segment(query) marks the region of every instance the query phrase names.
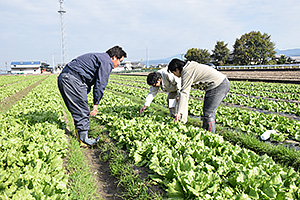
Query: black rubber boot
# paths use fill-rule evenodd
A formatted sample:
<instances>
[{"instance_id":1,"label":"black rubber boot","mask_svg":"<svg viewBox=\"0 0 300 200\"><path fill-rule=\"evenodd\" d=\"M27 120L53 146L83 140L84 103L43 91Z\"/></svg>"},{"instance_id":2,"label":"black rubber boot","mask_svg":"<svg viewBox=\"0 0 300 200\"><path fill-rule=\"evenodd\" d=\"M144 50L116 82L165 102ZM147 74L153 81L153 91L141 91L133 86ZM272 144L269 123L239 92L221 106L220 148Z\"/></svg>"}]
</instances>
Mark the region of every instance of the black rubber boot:
<instances>
[{"instance_id":1,"label":"black rubber boot","mask_svg":"<svg viewBox=\"0 0 300 200\"><path fill-rule=\"evenodd\" d=\"M213 133L215 133L215 125L216 127L215 123L215 119L213 118L203 118L203 124L202 128L205 130L209 131Z\"/></svg>"},{"instance_id":2,"label":"black rubber boot","mask_svg":"<svg viewBox=\"0 0 300 200\"><path fill-rule=\"evenodd\" d=\"M76 132L77 138L80 143L85 146L92 146L96 145L100 138L98 137L95 139L89 139L88 136L88 131L77 131L76 129Z\"/></svg>"}]
</instances>

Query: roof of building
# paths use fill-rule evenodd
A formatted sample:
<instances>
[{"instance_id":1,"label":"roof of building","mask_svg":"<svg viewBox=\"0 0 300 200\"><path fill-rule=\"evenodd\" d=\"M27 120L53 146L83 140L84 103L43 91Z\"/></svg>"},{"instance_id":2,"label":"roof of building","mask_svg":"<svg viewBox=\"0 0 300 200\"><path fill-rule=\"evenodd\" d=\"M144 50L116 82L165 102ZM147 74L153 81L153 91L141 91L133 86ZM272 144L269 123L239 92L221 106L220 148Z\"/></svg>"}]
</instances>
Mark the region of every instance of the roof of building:
<instances>
[{"instance_id":1,"label":"roof of building","mask_svg":"<svg viewBox=\"0 0 300 200\"><path fill-rule=\"evenodd\" d=\"M41 63L41 61L20 61L16 62L11 62L11 65L40 65Z\"/></svg>"}]
</instances>

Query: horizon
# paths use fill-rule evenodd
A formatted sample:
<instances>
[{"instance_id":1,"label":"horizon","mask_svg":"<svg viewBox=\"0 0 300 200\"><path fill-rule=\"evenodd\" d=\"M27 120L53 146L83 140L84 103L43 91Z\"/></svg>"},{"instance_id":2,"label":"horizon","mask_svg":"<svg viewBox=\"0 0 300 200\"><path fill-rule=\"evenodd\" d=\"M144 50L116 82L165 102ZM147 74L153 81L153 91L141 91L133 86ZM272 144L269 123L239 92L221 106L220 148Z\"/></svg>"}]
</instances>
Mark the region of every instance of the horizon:
<instances>
[{"instance_id":1,"label":"horizon","mask_svg":"<svg viewBox=\"0 0 300 200\"><path fill-rule=\"evenodd\" d=\"M171 59L176 58L182 59L182 55L184 54L177 54L175 55L164 58L161 58L148 60L149 64L149 65L153 65L150 62L155 63L154 65L161 64L167 64L161 61L169 59L170 61ZM280 55L281 54L277 54L278 52L276 51L299 51L299 54L293 56L297 57L299 56L300 58L300 48L295 48L293 49L284 49L286 50L275 49L276 55ZM44 62L41 60L25 60L23 61L11 61L8 66L10 68L12 62L28 62L37 61ZM143 64L147 64L146 61L127 60L125 61L129 62L141 62ZM291 54L291 56L284 54L285 55L288 57L293 57ZM7 71L5 70L1 70L0 68L0 72ZM49 66L53 66L49 63L46 63L51 65Z\"/></svg>"},{"instance_id":2,"label":"horizon","mask_svg":"<svg viewBox=\"0 0 300 200\"><path fill-rule=\"evenodd\" d=\"M277 0L248 0L244 1L232 0L221 1L189 0L167 0L163 1L155 0L143 2L135 0L126 1L120 0L103 1L91 0L84 1L76 0L71 1L65 0L62 8L67 12L63 15L66 37L66 48L67 62L80 55L90 52L103 52L115 45L119 45L126 51L128 56L127 60L135 61L160 59L183 53L192 48L213 49L217 41L224 41L228 46L231 51L235 40L244 34L253 31L258 31L271 35L271 41L275 43L275 48L282 50L300 48L299 34L300 30L297 17L300 7L300 2L296 0L281 1ZM60 16L58 12L60 8L59 0L54 1L20 0L0 1L0 23L1 29L0 36L0 68L5 69L5 62L33 60L39 60L52 64L55 57L55 63L61 63L60 45L61 39ZM148 55L145 54L148 48Z\"/></svg>"}]
</instances>

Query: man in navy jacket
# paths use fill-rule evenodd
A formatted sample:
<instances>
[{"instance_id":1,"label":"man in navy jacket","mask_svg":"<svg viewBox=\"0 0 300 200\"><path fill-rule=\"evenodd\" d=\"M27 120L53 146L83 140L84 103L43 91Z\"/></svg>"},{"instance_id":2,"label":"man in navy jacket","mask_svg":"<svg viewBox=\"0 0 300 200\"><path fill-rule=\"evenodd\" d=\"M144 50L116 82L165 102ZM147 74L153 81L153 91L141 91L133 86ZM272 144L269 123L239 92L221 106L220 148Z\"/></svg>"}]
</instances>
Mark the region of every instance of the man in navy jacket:
<instances>
[{"instance_id":1,"label":"man in navy jacket","mask_svg":"<svg viewBox=\"0 0 300 200\"><path fill-rule=\"evenodd\" d=\"M92 146L98 142L99 138L93 139L88 138L89 122L89 114L94 117L98 110L98 105L104 93L105 88L108 83L109 76L112 70L120 65L120 64L127 56L126 52L119 46L115 46L103 53L89 53L79 56L68 63L64 68L58 78L58 87L65 103L73 118L78 139L80 143ZM93 86L93 109L90 113L88 104L87 95L91 90L91 86Z\"/></svg>"}]
</instances>

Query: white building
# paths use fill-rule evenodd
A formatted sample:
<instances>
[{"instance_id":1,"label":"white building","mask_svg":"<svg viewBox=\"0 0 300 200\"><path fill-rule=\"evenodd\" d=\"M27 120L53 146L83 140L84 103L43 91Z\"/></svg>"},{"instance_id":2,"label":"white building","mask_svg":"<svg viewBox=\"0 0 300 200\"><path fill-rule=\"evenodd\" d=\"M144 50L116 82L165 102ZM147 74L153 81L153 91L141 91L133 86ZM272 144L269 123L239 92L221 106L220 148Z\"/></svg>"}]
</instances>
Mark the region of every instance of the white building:
<instances>
[{"instance_id":1,"label":"white building","mask_svg":"<svg viewBox=\"0 0 300 200\"><path fill-rule=\"evenodd\" d=\"M19 62L11 62L11 74L40 74L44 72L48 72L52 69L47 63L39 61L21 61Z\"/></svg>"},{"instance_id":2,"label":"white building","mask_svg":"<svg viewBox=\"0 0 300 200\"><path fill-rule=\"evenodd\" d=\"M140 62L133 62L129 61L125 61L121 63L120 66L112 70L113 72L120 71L131 70L136 69L140 69L146 66L144 65Z\"/></svg>"}]
</instances>

